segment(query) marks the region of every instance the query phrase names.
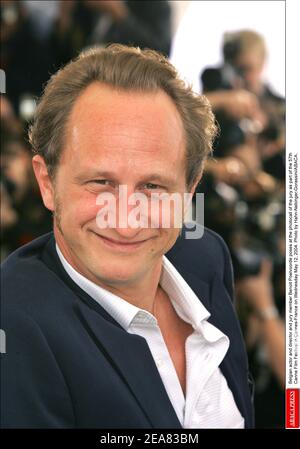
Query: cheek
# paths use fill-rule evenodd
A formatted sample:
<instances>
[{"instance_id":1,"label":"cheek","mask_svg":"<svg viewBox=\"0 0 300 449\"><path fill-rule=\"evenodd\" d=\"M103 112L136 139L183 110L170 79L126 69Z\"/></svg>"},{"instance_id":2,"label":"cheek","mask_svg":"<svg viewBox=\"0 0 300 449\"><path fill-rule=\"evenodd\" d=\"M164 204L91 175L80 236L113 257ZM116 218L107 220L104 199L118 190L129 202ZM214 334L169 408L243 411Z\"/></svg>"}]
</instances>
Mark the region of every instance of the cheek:
<instances>
[{"instance_id":1,"label":"cheek","mask_svg":"<svg viewBox=\"0 0 300 449\"><path fill-rule=\"evenodd\" d=\"M248 79L252 81L255 81L260 78L261 74L261 71L258 69L253 69L249 72L248 77Z\"/></svg>"},{"instance_id":2,"label":"cheek","mask_svg":"<svg viewBox=\"0 0 300 449\"><path fill-rule=\"evenodd\" d=\"M182 195L178 193L174 194L173 192L172 196L174 199L163 201L150 200L149 209L149 219L148 217L149 226L166 229L171 228L175 228L179 229L182 225L184 214L184 209L185 205L183 201Z\"/></svg>"},{"instance_id":3,"label":"cheek","mask_svg":"<svg viewBox=\"0 0 300 449\"><path fill-rule=\"evenodd\" d=\"M181 230L182 229L175 228L173 229L171 229L168 234L168 246L167 250L171 249L175 243L180 234Z\"/></svg>"},{"instance_id":4,"label":"cheek","mask_svg":"<svg viewBox=\"0 0 300 449\"><path fill-rule=\"evenodd\" d=\"M160 238L157 246L158 246L160 254L162 255L169 251L172 248L176 241L179 235L180 231L180 230L176 229L172 228L174 229L162 229L160 232ZM155 250L153 247L153 252L155 252Z\"/></svg>"},{"instance_id":5,"label":"cheek","mask_svg":"<svg viewBox=\"0 0 300 449\"><path fill-rule=\"evenodd\" d=\"M69 225L78 225L78 224L82 226L95 220L99 207L96 203L96 195L89 192L65 191L63 197L59 196L59 206L61 210L61 215L64 221L69 223Z\"/></svg>"}]
</instances>

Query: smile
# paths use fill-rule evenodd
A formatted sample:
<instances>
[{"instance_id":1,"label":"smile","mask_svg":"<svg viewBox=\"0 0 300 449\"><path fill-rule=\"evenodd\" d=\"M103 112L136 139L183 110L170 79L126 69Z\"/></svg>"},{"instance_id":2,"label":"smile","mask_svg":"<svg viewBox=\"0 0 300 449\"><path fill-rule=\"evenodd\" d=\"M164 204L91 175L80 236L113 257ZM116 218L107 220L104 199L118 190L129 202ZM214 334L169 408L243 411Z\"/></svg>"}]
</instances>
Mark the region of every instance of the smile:
<instances>
[{"instance_id":1,"label":"smile","mask_svg":"<svg viewBox=\"0 0 300 449\"><path fill-rule=\"evenodd\" d=\"M112 239L105 237L94 232L92 233L97 236L103 244L112 249L123 252L128 252L133 251L138 249L150 239L147 239L135 242L122 242Z\"/></svg>"}]
</instances>

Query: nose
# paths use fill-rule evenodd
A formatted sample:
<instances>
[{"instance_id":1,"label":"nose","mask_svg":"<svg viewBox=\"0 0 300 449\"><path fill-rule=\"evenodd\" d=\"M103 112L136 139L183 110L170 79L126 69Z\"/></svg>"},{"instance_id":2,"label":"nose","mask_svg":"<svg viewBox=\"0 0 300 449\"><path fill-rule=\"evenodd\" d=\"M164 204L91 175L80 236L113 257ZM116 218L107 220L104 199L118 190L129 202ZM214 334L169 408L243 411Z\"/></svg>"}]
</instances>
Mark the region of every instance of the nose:
<instances>
[{"instance_id":1,"label":"nose","mask_svg":"<svg viewBox=\"0 0 300 449\"><path fill-rule=\"evenodd\" d=\"M97 205L101 206L97 214L96 219L97 226L102 229L112 228L113 235L110 236L116 240L125 241L136 241L141 240L137 236L143 229L149 227L149 210L147 197L140 192L135 192L134 187L126 185L120 185L118 195L114 196L113 194L105 192L97 197Z\"/></svg>"},{"instance_id":2,"label":"nose","mask_svg":"<svg viewBox=\"0 0 300 449\"><path fill-rule=\"evenodd\" d=\"M136 229L135 229L128 227L125 228L121 227L117 227L114 229L115 233L115 239L120 241L123 242L129 242L127 243L138 241L143 239L139 239L138 235L140 234L141 230L140 228Z\"/></svg>"},{"instance_id":3,"label":"nose","mask_svg":"<svg viewBox=\"0 0 300 449\"><path fill-rule=\"evenodd\" d=\"M124 185L119 187L119 196L117 202L117 215L116 226L115 231L119 238L134 241L138 240L138 235L143 227L141 222L141 218L144 214L139 212L137 215L139 218L138 220L134 219L137 218L135 213L131 214L137 206L136 200L139 200L138 194L135 191L134 186Z\"/></svg>"}]
</instances>

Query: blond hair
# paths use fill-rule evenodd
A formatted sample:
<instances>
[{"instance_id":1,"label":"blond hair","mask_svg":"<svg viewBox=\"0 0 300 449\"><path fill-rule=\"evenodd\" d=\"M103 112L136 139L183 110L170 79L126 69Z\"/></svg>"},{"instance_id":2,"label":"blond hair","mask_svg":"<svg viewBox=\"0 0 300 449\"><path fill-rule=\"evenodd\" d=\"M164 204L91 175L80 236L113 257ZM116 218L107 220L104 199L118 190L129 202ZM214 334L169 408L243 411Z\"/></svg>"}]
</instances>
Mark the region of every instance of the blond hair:
<instances>
[{"instance_id":1,"label":"blond hair","mask_svg":"<svg viewBox=\"0 0 300 449\"><path fill-rule=\"evenodd\" d=\"M245 29L233 32L225 32L223 39L223 52L225 61L229 62L233 62L237 57L249 51L254 50L259 51L262 57L265 58L266 54L266 48L265 41L262 35L252 30Z\"/></svg>"}]
</instances>

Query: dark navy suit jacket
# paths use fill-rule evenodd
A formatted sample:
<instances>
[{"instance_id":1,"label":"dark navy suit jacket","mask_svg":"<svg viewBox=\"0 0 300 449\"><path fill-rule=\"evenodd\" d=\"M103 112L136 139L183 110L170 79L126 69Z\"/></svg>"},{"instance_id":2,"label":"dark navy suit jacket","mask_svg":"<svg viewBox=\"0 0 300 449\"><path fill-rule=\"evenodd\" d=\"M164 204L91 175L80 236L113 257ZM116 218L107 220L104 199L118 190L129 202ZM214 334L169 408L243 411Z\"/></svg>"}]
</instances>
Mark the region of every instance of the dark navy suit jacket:
<instances>
[{"instance_id":1,"label":"dark navy suit jacket","mask_svg":"<svg viewBox=\"0 0 300 449\"><path fill-rule=\"evenodd\" d=\"M1 427L47 428L182 428L165 389L146 341L143 337L128 333L94 300L78 287L65 272L56 253L54 236L50 233L17 250L2 264L2 317L1 328L6 332L6 353L1 355ZM230 347L220 367L234 396L235 400L248 428L253 426L253 412L247 358L239 325L233 306L233 286L232 267L228 250L221 237L206 228L202 239L188 240L180 237L167 256L211 313L209 320L230 338Z\"/></svg>"}]
</instances>

